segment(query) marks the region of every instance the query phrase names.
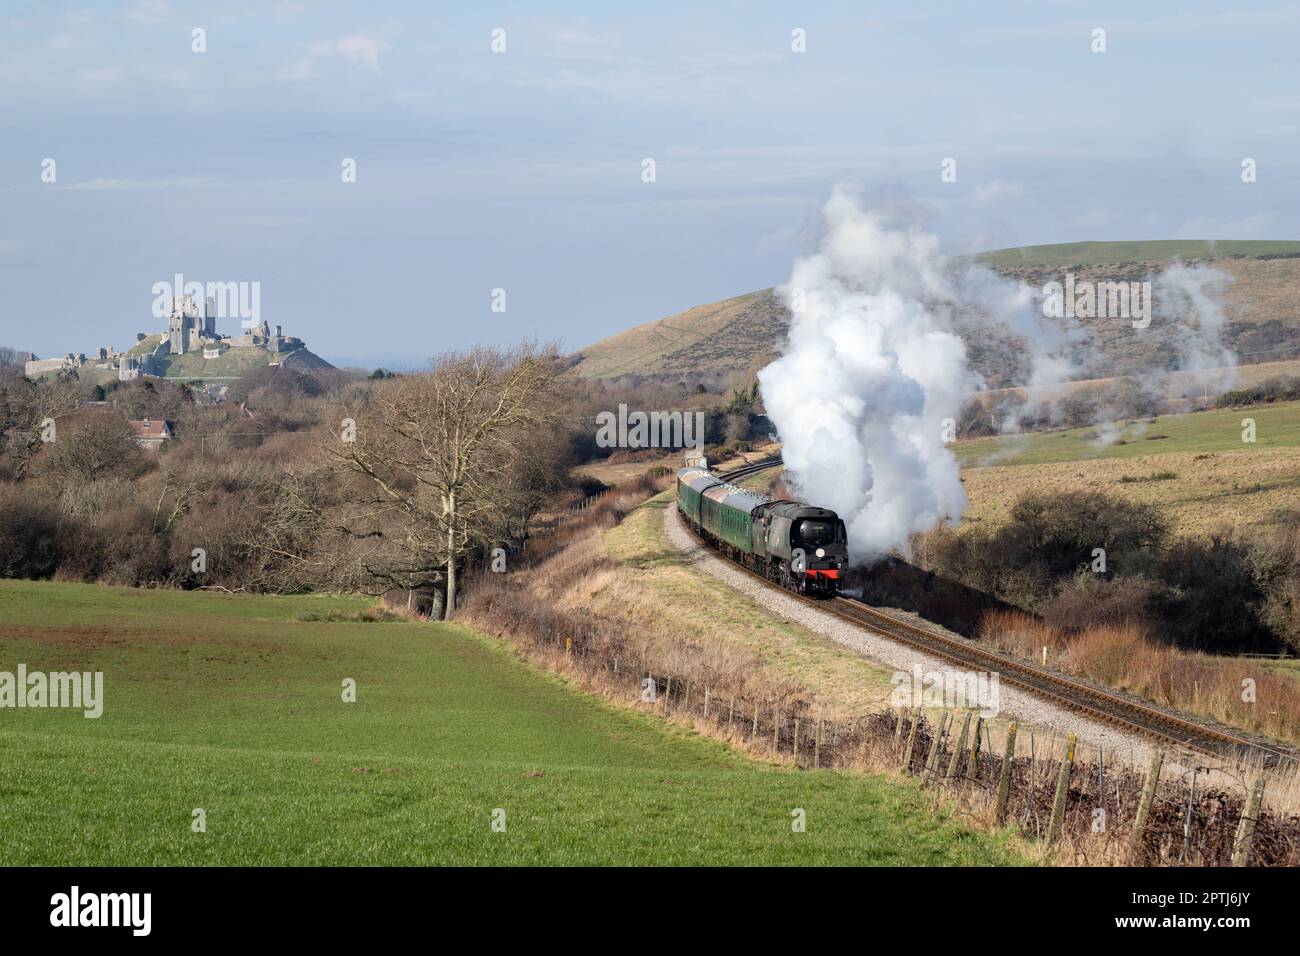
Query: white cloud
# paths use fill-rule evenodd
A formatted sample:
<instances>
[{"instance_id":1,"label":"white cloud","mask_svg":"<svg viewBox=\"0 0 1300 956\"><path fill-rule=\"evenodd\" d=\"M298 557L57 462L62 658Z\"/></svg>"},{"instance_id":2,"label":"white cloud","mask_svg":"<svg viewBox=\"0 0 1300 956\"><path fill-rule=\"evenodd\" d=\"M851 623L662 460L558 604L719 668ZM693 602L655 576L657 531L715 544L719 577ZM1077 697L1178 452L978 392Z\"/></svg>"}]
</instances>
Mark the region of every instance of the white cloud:
<instances>
[{"instance_id":1,"label":"white cloud","mask_svg":"<svg viewBox=\"0 0 1300 956\"><path fill-rule=\"evenodd\" d=\"M205 185L205 181L196 177L183 177L179 178L148 180L112 178L113 179L99 178L89 181L75 183L59 188L76 191L143 190L194 189Z\"/></svg>"},{"instance_id":2,"label":"white cloud","mask_svg":"<svg viewBox=\"0 0 1300 956\"><path fill-rule=\"evenodd\" d=\"M115 81L119 78L120 74L118 70L111 68L99 68L97 69L84 69L76 71L76 77L82 81L95 84L102 84L111 83Z\"/></svg>"},{"instance_id":3,"label":"white cloud","mask_svg":"<svg viewBox=\"0 0 1300 956\"><path fill-rule=\"evenodd\" d=\"M997 203L1017 200L1024 197L1025 187L1021 182L1010 182L1002 180L993 180L979 185L973 191L971 198L973 203L979 206L993 205Z\"/></svg>"},{"instance_id":4,"label":"white cloud","mask_svg":"<svg viewBox=\"0 0 1300 956\"><path fill-rule=\"evenodd\" d=\"M166 19L171 15L171 9L168 0L139 0L122 10L123 18L142 24L154 24Z\"/></svg>"},{"instance_id":5,"label":"white cloud","mask_svg":"<svg viewBox=\"0 0 1300 956\"><path fill-rule=\"evenodd\" d=\"M374 38L359 34L342 37L336 44L338 51L354 64L364 63L377 72L379 71L379 53L389 45Z\"/></svg>"},{"instance_id":6,"label":"white cloud","mask_svg":"<svg viewBox=\"0 0 1300 956\"><path fill-rule=\"evenodd\" d=\"M1083 228L1099 228L1108 224L1111 219L1110 213L1101 208L1092 208L1076 216L1072 221L1073 225Z\"/></svg>"},{"instance_id":7,"label":"white cloud","mask_svg":"<svg viewBox=\"0 0 1300 956\"><path fill-rule=\"evenodd\" d=\"M281 77L289 80L298 81L309 79L313 75L316 62L335 55L341 56L352 64L367 66L375 72L380 72L379 55L390 46L387 42L364 34L351 34L332 41L318 41L311 44L306 55L285 66L280 72Z\"/></svg>"}]
</instances>

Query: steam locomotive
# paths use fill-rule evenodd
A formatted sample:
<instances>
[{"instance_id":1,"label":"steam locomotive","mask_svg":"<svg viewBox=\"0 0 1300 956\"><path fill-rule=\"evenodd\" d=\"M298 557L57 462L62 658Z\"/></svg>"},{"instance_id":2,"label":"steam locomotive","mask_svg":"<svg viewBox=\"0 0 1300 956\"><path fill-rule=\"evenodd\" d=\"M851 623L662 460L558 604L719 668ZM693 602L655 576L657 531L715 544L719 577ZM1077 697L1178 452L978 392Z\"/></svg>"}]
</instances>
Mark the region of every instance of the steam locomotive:
<instances>
[{"instance_id":1,"label":"steam locomotive","mask_svg":"<svg viewBox=\"0 0 1300 956\"><path fill-rule=\"evenodd\" d=\"M784 587L801 593L831 595L838 593L841 568L848 563L846 525L835 512L794 501L773 499L733 486L703 468L690 466L678 470L676 484L677 505L681 515L698 534L727 556Z\"/></svg>"}]
</instances>

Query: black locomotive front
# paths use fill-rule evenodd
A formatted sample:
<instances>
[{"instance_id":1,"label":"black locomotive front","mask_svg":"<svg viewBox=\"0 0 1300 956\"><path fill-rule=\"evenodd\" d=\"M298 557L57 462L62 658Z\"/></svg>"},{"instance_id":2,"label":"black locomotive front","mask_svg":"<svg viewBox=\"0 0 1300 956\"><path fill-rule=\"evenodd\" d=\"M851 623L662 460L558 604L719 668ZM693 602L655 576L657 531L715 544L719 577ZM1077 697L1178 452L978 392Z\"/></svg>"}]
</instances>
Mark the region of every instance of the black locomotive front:
<instances>
[{"instance_id":1,"label":"black locomotive front","mask_svg":"<svg viewBox=\"0 0 1300 956\"><path fill-rule=\"evenodd\" d=\"M841 572L848 563L846 526L834 511L797 502L783 501L767 505L761 518L768 555L775 573L783 585L802 592L835 594L838 590Z\"/></svg>"}]
</instances>

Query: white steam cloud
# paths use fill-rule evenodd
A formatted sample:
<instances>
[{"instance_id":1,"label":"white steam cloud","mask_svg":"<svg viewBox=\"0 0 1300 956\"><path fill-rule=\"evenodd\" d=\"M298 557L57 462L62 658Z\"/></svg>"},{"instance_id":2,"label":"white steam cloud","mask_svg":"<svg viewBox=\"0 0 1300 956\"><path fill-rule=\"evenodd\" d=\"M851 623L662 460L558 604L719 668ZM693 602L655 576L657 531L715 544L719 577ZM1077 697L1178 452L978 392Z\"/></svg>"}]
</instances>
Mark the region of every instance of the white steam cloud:
<instances>
[{"instance_id":1,"label":"white steam cloud","mask_svg":"<svg viewBox=\"0 0 1300 956\"><path fill-rule=\"evenodd\" d=\"M965 503L957 461L947 444L964 401L983 384L968 365L965 344L956 332L976 317L1025 338L1035 384L1064 380L1070 369L1052 356L1070 337L1043 317L1031 290L980 266L959 266L941 254L937 238L918 227L914 209L866 208L852 191L837 187L824 207L825 233L817 253L796 260L790 282L781 289L793 313L786 353L758 374L767 411L781 438L788 480L803 499L836 510L846 523L853 560L866 561L892 551L907 552L910 536L961 516Z\"/></svg>"},{"instance_id":2,"label":"white steam cloud","mask_svg":"<svg viewBox=\"0 0 1300 956\"><path fill-rule=\"evenodd\" d=\"M1223 344L1223 334L1228 321L1223 302L1223 295L1232 278L1229 274L1205 265L1186 265L1176 261L1154 280L1155 321L1172 325L1171 340L1177 344L1179 356L1178 368L1192 373L1195 384L1203 386L1213 385L1216 393L1234 385L1237 379L1235 354Z\"/></svg>"}]
</instances>

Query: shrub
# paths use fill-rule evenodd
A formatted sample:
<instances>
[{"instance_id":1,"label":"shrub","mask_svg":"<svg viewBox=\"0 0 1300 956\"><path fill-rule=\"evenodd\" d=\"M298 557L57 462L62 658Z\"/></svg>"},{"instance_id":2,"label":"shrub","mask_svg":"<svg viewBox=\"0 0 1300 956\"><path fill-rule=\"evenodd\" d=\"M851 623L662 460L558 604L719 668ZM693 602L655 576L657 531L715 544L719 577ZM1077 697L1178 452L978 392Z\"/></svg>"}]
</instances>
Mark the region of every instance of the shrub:
<instances>
[{"instance_id":1,"label":"shrub","mask_svg":"<svg viewBox=\"0 0 1300 956\"><path fill-rule=\"evenodd\" d=\"M52 577L64 556L63 549L75 535L68 521L52 506L36 499L34 495L15 485L7 485L0 489L0 577L41 579Z\"/></svg>"},{"instance_id":2,"label":"shrub","mask_svg":"<svg viewBox=\"0 0 1300 956\"><path fill-rule=\"evenodd\" d=\"M1263 588L1255 576L1251 550L1244 544L1214 535L1209 541L1185 538L1179 540L1162 556L1156 572L1168 587L1154 600L1155 607L1168 624L1163 636L1170 642L1183 647L1219 653L1265 652L1277 650L1279 642L1259 617L1259 608L1265 596Z\"/></svg>"},{"instance_id":3,"label":"shrub","mask_svg":"<svg viewBox=\"0 0 1300 956\"><path fill-rule=\"evenodd\" d=\"M1030 493L1020 498L1012 508L1011 521L996 533L996 544L1011 565L1021 567L1041 564L1051 577L1064 577L1089 564L1096 548L1105 549L1108 573L1120 570L1130 573L1142 570L1150 554L1162 546L1168 536L1168 523L1155 506L1111 497L1099 492L1089 493Z\"/></svg>"},{"instance_id":4,"label":"shrub","mask_svg":"<svg viewBox=\"0 0 1300 956\"><path fill-rule=\"evenodd\" d=\"M1055 596L1044 603L1040 610L1045 621L1067 633L1077 632L1096 627L1137 627L1149 629L1157 624L1151 603L1160 589L1159 584L1142 575L1106 579L1090 571L1081 571L1063 585Z\"/></svg>"}]
</instances>

